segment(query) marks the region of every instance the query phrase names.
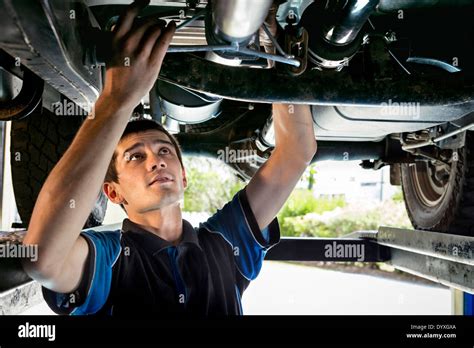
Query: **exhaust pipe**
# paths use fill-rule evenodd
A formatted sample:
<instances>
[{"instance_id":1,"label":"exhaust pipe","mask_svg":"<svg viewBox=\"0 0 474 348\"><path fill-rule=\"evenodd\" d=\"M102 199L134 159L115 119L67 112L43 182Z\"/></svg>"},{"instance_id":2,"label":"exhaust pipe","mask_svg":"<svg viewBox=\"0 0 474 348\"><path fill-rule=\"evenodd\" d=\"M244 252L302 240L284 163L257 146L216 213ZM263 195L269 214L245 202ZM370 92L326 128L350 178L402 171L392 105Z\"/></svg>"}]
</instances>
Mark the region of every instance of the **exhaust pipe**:
<instances>
[{"instance_id":1,"label":"exhaust pipe","mask_svg":"<svg viewBox=\"0 0 474 348\"><path fill-rule=\"evenodd\" d=\"M274 0L216 0L212 2L212 30L213 36L227 43L231 43L246 44L251 37L256 33L264 21Z\"/></svg>"},{"instance_id":2,"label":"exhaust pipe","mask_svg":"<svg viewBox=\"0 0 474 348\"><path fill-rule=\"evenodd\" d=\"M324 29L324 38L330 43L336 45L347 45L354 41L371 14L374 12L380 0L352 0L347 2L342 11L341 10L341 15L335 23Z\"/></svg>"},{"instance_id":3,"label":"exhaust pipe","mask_svg":"<svg viewBox=\"0 0 474 348\"><path fill-rule=\"evenodd\" d=\"M315 2L306 9L301 19L300 23L308 32L312 34L309 39L308 59L321 69L335 69L339 72L356 53L364 42L364 27L370 15L375 12L380 0L356 0L336 1L330 2Z\"/></svg>"}]
</instances>

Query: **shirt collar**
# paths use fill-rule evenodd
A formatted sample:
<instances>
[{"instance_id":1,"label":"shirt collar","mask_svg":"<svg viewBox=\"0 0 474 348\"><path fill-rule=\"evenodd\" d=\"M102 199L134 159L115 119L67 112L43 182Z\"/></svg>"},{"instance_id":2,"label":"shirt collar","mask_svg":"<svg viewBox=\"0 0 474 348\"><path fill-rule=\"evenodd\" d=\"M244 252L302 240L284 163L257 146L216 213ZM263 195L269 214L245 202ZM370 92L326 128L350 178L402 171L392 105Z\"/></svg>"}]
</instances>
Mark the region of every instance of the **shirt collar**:
<instances>
[{"instance_id":1,"label":"shirt collar","mask_svg":"<svg viewBox=\"0 0 474 348\"><path fill-rule=\"evenodd\" d=\"M138 242L142 248L144 248L149 254L154 254L166 248L173 246L172 243L149 231L142 228L138 225L127 218L123 220L122 229L121 233L130 233L134 240ZM200 248L197 232L191 224L191 223L184 219L182 219L182 238L177 247L181 247L186 245L193 244Z\"/></svg>"}]
</instances>

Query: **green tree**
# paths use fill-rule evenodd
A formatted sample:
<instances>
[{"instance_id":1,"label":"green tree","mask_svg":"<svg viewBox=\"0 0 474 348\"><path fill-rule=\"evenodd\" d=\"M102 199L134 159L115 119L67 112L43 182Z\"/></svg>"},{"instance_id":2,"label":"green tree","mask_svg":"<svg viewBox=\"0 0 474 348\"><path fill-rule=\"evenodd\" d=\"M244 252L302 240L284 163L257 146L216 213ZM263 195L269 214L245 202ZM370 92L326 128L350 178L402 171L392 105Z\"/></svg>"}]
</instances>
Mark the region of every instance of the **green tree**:
<instances>
[{"instance_id":1,"label":"green tree","mask_svg":"<svg viewBox=\"0 0 474 348\"><path fill-rule=\"evenodd\" d=\"M314 177L317 172L316 167L315 169L315 164L311 164L308 169L308 190L312 190L315 183L315 179Z\"/></svg>"},{"instance_id":2,"label":"green tree","mask_svg":"<svg viewBox=\"0 0 474 348\"><path fill-rule=\"evenodd\" d=\"M212 159L201 157L185 157L184 162L188 184L184 194L184 205L183 210L190 212L207 212L212 213L221 208L241 189L246 185L236 177L226 165Z\"/></svg>"}]
</instances>

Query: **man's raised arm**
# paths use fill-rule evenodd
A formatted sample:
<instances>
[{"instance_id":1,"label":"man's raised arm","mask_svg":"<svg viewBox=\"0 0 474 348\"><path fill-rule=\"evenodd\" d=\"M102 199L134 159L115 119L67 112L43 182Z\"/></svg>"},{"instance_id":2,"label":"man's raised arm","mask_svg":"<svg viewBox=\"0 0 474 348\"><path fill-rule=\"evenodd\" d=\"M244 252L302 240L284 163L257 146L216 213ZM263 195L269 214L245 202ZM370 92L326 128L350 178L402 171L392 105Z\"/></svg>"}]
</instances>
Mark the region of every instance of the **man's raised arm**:
<instances>
[{"instance_id":1,"label":"man's raised arm","mask_svg":"<svg viewBox=\"0 0 474 348\"><path fill-rule=\"evenodd\" d=\"M313 129L313 122L310 107L306 105L295 105L273 104L273 118L275 130L275 147L270 157L252 178L246 188L247 197L260 229L265 228L274 218L286 201L303 173L316 153L317 147Z\"/></svg>"},{"instance_id":2,"label":"man's raised arm","mask_svg":"<svg viewBox=\"0 0 474 348\"><path fill-rule=\"evenodd\" d=\"M111 158L133 110L143 96L148 93L157 79L165 53L173 35L175 26L172 21L165 30L163 24L154 19L138 25L135 19L140 11L148 2L138 1L129 6L114 29L112 43L112 60L107 66L104 90L96 102L93 113L84 122L70 146L50 174L44 184L36 202L24 241L24 245L38 245L38 258L36 262L24 261L25 272L44 286L58 292L71 292L79 285L88 251L87 242L80 235L83 225L91 211L103 182Z\"/></svg>"}]
</instances>

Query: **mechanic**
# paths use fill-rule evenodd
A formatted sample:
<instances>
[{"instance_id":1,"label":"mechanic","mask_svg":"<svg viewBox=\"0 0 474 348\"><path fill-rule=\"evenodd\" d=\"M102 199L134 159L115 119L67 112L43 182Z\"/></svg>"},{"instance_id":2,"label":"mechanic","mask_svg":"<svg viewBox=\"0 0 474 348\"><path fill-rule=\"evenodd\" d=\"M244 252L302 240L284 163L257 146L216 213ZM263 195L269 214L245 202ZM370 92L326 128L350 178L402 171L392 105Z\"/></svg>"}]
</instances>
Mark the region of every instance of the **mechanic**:
<instances>
[{"instance_id":1,"label":"mechanic","mask_svg":"<svg viewBox=\"0 0 474 348\"><path fill-rule=\"evenodd\" d=\"M187 185L186 175L178 143L161 125L151 120L129 121L134 108L151 89L158 77L162 62L175 30L173 21L165 27L154 20L138 23L137 16L146 4L136 2L129 5L113 30L113 59L107 67L104 88L95 105L94 115L85 120L72 143L50 174L38 197L24 241L24 245L38 245L38 258L36 262L25 260L23 264L27 273L42 285L45 300L56 313L77 315L184 314L210 315L215 314L235 315L242 314L241 295L248 285L259 273L266 251L279 241L278 213L317 151L311 114L308 106L274 104L273 109L276 144L271 156L252 178L246 187L237 193L232 200L197 228L182 218L180 203ZM101 187L111 202L123 206L127 214L120 231L81 231Z\"/></svg>"}]
</instances>

